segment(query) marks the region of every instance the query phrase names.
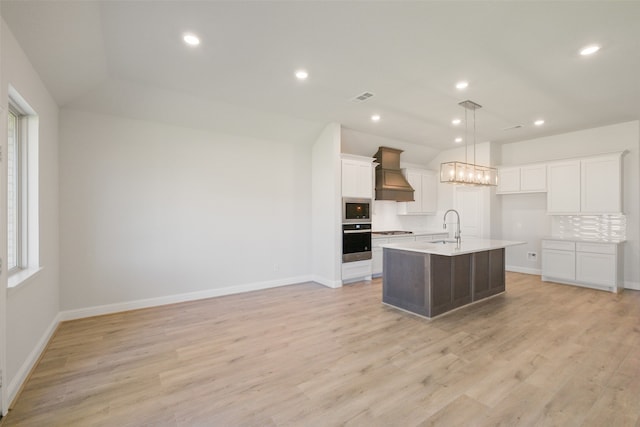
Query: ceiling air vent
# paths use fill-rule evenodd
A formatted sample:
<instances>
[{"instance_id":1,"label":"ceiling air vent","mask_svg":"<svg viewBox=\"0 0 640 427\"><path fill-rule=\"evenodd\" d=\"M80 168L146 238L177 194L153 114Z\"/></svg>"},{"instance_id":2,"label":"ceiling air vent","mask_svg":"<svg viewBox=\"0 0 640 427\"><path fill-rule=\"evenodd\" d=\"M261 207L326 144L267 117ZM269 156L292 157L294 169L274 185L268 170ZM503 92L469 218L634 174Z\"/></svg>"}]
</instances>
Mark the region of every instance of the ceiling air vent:
<instances>
[{"instance_id":1,"label":"ceiling air vent","mask_svg":"<svg viewBox=\"0 0 640 427\"><path fill-rule=\"evenodd\" d=\"M504 131L506 131L522 128L522 125L516 125L514 126L513 126L501 129Z\"/></svg>"},{"instance_id":2,"label":"ceiling air vent","mask_svg":"<svg viewBox=\"0 0 640 427\"><path fill-rule=\"evenodd\" d=\"M352 101L357 102L361 102L365 101L370 98L374 96L373 93L368 92L364 92L356 96L352 99Z\"/></svg>"}]
</instances>

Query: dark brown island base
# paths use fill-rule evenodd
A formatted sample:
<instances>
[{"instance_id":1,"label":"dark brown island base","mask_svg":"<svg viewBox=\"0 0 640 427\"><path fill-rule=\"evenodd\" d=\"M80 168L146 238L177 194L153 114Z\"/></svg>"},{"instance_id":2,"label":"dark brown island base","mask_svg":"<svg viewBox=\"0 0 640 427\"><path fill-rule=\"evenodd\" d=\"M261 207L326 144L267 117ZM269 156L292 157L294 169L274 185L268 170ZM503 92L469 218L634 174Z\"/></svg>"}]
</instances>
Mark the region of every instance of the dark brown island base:
<instances>
[{"instance_id":1,"label":"dark brown island base","mask_svg":"<svg viewBox=\"0 0 640 427\"><path fill-rule=\"evenodd\" d=\"M505 247L525 243L493 240L483 240L477 239L457 247L455 243L421 243L423 242L384 245L383 260L383 303L424 317L431 318L457 308L505 292Z\"/></svg>"}]
</instances>

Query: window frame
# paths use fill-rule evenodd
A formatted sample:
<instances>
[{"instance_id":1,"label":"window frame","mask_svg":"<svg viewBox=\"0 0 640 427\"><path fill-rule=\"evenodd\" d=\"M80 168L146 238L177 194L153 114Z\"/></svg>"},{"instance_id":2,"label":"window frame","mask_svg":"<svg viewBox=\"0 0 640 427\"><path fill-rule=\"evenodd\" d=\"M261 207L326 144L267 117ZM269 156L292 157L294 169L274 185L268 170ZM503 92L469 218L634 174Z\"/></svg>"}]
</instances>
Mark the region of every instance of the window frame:
<instances>
[{"instance_id":1,"label":"window frame","mask_svg":"<svg viewBox=\"0 0 640 427\"><path fill-rule=\"evenodd\" d=\"M14 155L13 167L15 171L14 178L16 221L14 235L16 248L14 252L15 260L15 265L8 266L8 275L12 275L21 271L28 267L28 208L27 204L28 198L28 173L27 169L28 165L27 159L28 123L28 116L14 101L9 99L8 114L15 116ZM7 162L9 163L9 153L7 153Z\"/></svg>"},{"instance_id":2,"label":"window frame","mask_svg":"<svg viewBox=\"0 0 640 427\"><path fill-rule=\"evenodd\" d=\"M9 85L7 109L18 118L19 122L17 129L19 133L17 144L17 178L19 183L17 203L19 227L16 236L19 247L15 265L10 270L7 255L7 285L9 289L15 288L25 283L43 269L40 264L39 199L39 117L37 113L13 86ZM9 206L8 182L4 182L6 193L5 225L8 233L9 219ZM7 158L7 167L4 171L5 180L9 178L8 157L8 152L2 156ZM8 145L10 135L6 132L5 137ZM7 234L7 252L9 247ZM7 125L9 120L7 114Z\"/></svg>"}]
</instances>

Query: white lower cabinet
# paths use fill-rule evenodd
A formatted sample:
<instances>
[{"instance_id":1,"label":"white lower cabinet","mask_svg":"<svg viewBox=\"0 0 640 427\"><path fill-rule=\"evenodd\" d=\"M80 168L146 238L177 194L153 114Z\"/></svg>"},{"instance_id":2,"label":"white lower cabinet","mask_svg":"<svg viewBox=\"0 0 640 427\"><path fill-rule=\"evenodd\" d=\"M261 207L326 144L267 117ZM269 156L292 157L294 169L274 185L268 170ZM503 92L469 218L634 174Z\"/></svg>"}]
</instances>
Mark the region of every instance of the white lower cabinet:
<instances>
[{"instance_id":1,"label":"white lower cabinet","mask_svg":"<svg viewBox=\"0 0 640 427\"><path fill-rule=\"evenodd\" d=\"M548 240L542 240L542 272L543 280L547 277L575 281L575 242Z\"/></svg>"},{"instance_id":2,"label":"white lower cabinet","mask_svg":"<svg viewBox=\"0 0 640 427\"><path fill-rule=\"evenodd\" d=\"M558 279L570 280L574 281L576 277L575 272L575 252L573 251L547 249L543 249L543 257L542 266L543 276L546 276Z\"/></svg>"},{"instance_id":3,"label":"white lower cabinet","mask_svg":"<svg viewBox=\"0 0 640 427\"><path fill-rule=\"evenodd\" d=\"M542 280L576 285L617 292L622 288L622 277L623 243L574 242L554 240L542 240Z\"/></svg>"},{"instance_id":4,"label":"white lower cabinet","mask_svg":"<svg viewBox=\"0 0 640 427\"><path fill-rule=\"evenodd\" d=\"M389 242L389 238L372 238L372 276L376 277L381 275L383 270L383 248L380 246Z\"/></svg>"},{"instance_id":5,"label":"white lower cabinet","mask_svg":"<svg viewBox=\"0 0 640 427\"><path fill-rule=\"evenodd\" d=\"M411 241L427 241L448 238L448 233L437 233L435 234L411 236L383 237L376 237L372 238L372 276L377 277L381 276L383 271L383 248L380 246L387 243L397 243Z\"/></svg>"},{"instance_id":6,"label":"white lower cabinet","mask_svg":"<svg viewBox=\"0 0 640 427\"><path fill-rule=\"evenodd\" d=\"M576 252L576 280L587 283L608 286L614 286L616 277L616 261L614 255L608 255L588 253Z\"/></svg>"},{"instance_id":7,"label":"white lower cabinet","mask_svg":"<svg viewBox=\"0 0 640 427\"><path fill-rule=\"evenodd\" d=\"M364 261L359 261L344 263L342 265L342 280L343 284L363 280L371 280L372 260L362 260Z\"/></svg>"}]
</instances>

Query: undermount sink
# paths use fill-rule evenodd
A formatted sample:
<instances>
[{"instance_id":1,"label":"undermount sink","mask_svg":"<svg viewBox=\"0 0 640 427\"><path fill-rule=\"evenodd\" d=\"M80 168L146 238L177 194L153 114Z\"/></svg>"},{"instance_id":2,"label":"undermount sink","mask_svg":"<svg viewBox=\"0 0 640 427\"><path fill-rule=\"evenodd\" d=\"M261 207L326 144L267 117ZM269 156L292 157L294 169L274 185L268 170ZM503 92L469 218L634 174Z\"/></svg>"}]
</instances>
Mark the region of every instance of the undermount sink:
<instances>
[{"instance_id":1,"label":"undermount sink","mask_svg":"<svg viewBox=\"0 0 640 427\"><path fill-rule=\"evenodd\" d=\"M429 241L429 243L437 244L441 244L456 243L456 240L445 239L443 240L439 240Z\"/></svg>"}]
</instances>

